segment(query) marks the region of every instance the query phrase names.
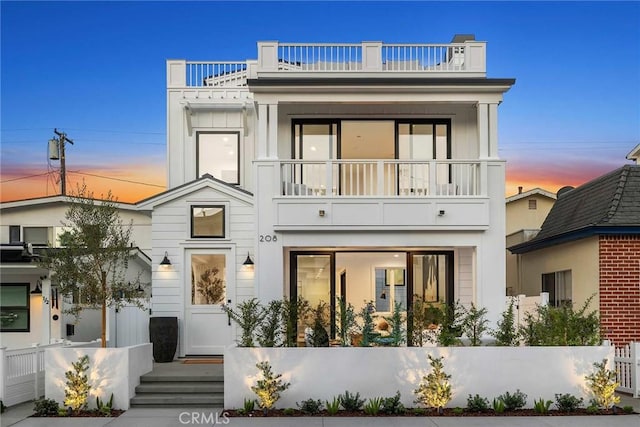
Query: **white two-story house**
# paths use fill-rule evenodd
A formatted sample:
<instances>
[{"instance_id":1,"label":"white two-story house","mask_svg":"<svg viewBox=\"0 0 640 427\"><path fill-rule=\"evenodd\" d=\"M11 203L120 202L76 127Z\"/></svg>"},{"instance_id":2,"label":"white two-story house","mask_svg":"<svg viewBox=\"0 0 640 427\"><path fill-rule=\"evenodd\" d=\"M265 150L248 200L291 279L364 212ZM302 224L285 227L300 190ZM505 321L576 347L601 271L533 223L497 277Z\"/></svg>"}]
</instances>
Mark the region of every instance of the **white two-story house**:
<instances>
[{"instance_id":1,"label":"white two-story house","mask_svg":"<svg viewBox=\"0 0 640 427\"><path fill-rule=\"evenodd\" d=\"M168 191L137 203L140 209L152 211L153 280L152 316L178 316L180 333L179 355L217 354L234 341L235 331L219 305L254 297L266 302L274 299L304 297L313 305L324 300L335 314L336 297L342 296L358 310L370 301L382 313L391 311L396 302L408 310L416 297L436 303L474 303L489 310L489 318L494 323L505 306L505 163L498 155L498 106L515 79L486 77L486 44L469 35L458 35L449 44L386 44L378 41L350 44L258 42L257 59L236 62L167 60Z\"/></svg>"}]
</instances>

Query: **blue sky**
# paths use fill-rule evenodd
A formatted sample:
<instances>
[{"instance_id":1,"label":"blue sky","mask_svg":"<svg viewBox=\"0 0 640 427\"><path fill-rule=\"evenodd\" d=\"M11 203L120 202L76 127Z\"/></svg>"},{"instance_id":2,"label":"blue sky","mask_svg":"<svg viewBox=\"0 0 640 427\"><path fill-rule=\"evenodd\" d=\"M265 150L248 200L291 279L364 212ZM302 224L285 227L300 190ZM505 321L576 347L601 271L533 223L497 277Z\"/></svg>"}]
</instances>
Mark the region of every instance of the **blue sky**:
<instances>
[{"instance_id":1,"label":"blue sky","mask_svg":"<svg viewBox=\"0 0 640 427\"><path fill-rule=\"evenodd\" d=\"M275 40L293 42L359 42L365 40L411 43L447 43L457 33L471 33L488 44L487 72L489 77L512 77L518 79L500 107L499 125L500 155L508 161L508 181L526 186L544 185L552 191L565 184L576 185L626 163L625 156L640 140L640 2L172 2L1 2L1 200L56 193L51 183L45 187L40 179L15 179L47 172L46 142L52 137L54 126L67 132L76 144L68 148L68 170L150 184L118 187L123 182L91 177L119 191L119 199L133 201L161 190L164 183L166 114L165 59L176 58L191 60L234 60L255 59L257 40Z\"/></svg>"}]
</instances>

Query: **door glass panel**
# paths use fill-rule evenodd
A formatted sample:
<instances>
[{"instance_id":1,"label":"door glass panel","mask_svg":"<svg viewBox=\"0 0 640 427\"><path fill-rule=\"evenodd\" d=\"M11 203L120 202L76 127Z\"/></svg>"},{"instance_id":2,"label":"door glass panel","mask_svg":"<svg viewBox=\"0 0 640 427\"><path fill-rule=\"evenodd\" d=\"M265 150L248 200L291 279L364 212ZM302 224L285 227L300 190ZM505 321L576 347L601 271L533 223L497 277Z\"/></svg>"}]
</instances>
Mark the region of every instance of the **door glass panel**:
<instances>
[{"instance_id":1,"label":"door glass panel","mask_svg":"<svg viewBox=\"0 0 640 427\"><path fill-rule=\"evenodd\" d=\"M191 305L217 305L223 303L226 299L226 256L223 254L191 254Z\"/></svg>"},{"instance_id":2,"label":"door glass panel","mask_svg":"<svg viewBox=\"0 0 640 427\"><path fill-rule=\"evenodd\" d=\"M438 303L446 303L451 296L447 295L448 282L447 271L448 256L443 254L422 254L413 256L413 290L416 297L427 302Z\"/></svg>"},{"instance_id":3,"label":"door glass panel","mask_svg":"<svg viewBox=\"0 0 640 427\"><path fill-rule=\"evenodd\" d=\"M307 194L322 195L326 194L326 160L334 159L337 154L337 123L315 124L308 124L296 124L294 128L295 150L294 154L296 159L300 159L317 162L305 163L296 167L292 174L294 178L290 193L295 194Z\"/></svg>"},{"instance_id":4,"label":"door glass panel","mask_svg":"<svg viewBox=\"0 0 640 427\"><path fill-rule=\"evenodd\" d=\"M335 313L335 304L332 297L331 280L331 255L297 255L297 264L296 277L297 295L307 301L312 310L320 310L324 328L329 336L333 336L335 329L334 317ZM300 340L308 335L313 324L313 319L302 319L298 318L298 335ZM314 313L310 315L314 318Z\"/></svg>"}]
</instances>

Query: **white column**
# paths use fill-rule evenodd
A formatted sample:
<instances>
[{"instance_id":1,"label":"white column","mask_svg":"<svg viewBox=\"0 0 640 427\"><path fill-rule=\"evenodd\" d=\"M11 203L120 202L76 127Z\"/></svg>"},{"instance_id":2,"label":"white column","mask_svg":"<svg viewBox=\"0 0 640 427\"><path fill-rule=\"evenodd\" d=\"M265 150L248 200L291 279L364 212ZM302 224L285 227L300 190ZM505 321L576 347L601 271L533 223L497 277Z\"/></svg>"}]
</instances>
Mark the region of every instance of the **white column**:
<instances>
[{"instance_id":1,"label":"white column","mask_svg":"<svg viewBox=\"0 0 640 427\"><path fill-rule=\"evenodd\" d=\"M499 157L498 150L498 103L489 103L488 106L488 153L490 158L496 159Z\"/></svg>"},{"instance_id":2,"label":"white column","mask_svg":"<svg viewBox=\"0 0 640 427\"><path fill-rule=\"evenodd\" d=\"M278 104L268 104L268 140L267 157L271 159L278 159Z\"/></svg>"},{"instance_id":3,"label":"white column","mask_svg":"<svg viewBox=\"0 0 640 427\"><path fill-rule=\"evenodd\" d=\"M479 159L485 159L489 157L489 138L488 119L489 111L487 103L477 103L477 123L479 154Z\"/></svg>"},{"instance_id":4,"label":"white column","mask_svg":"<svg viewBox=\"0 0 640 427\"><path fill-rule=\"evenodd\" d=\"M257 143L257 159L263 159L267 158L268 148L267 144L268 136L268 105L260 103L257 110L258 116Z\"/></svg>"}]
</instances>

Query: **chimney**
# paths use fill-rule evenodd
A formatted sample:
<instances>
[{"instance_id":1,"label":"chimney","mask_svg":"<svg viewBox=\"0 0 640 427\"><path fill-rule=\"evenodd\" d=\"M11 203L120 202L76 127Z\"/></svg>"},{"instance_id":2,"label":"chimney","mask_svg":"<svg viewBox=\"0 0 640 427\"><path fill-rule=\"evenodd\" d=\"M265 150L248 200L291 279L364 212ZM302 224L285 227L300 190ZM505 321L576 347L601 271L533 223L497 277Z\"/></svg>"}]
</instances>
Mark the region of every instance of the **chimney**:
<instances>
[{"instance_id":1,"label":"chimney","mask_svg":"<svg viewBox=\"0 0 640 427\"><path fill-rule=\"evenodd\" d=\"M523 188L522 186L518 186L518 194L522 194Z\"/></svg>"}]
</instances>

